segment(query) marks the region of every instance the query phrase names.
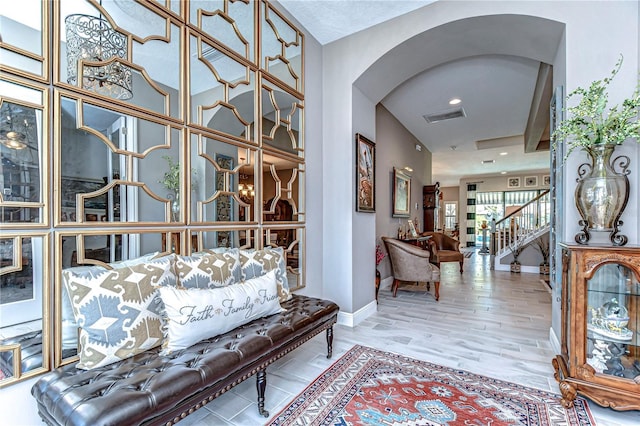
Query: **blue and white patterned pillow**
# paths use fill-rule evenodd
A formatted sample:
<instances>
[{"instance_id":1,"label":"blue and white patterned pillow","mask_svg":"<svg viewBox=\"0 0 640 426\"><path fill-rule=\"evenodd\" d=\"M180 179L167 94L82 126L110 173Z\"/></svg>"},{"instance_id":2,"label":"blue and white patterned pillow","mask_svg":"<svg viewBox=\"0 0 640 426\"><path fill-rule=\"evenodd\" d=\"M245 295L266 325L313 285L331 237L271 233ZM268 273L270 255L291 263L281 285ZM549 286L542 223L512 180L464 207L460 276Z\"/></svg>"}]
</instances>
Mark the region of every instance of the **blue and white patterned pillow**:
<instances>
[{"instance_id":1,"label":"blue and white patterned pillow","mask_svg":"<svg viewBox=\"0 0 640 426\"><path fill-rule=\"evenodd\" d=\"M240 282L241 278L241 274L239 253L239 249L227 249L221 252L213 252L207 251L196 253L191 256L177 256L175 266L176 272L178 279L178 284L186 288L208 288L221 287Z\"/></svg>"},{"instance_id":2,"label":"blue and white patterned pillow","mask_svg":"<svg viewBox=\"0 0 640 426\"><path fill-rule=\"evenodd\" d=\"M163 339L161 313L164 308L157 289L161 286L176 286L176 279L173 266L173 256L167 256L162 258L131 266L110 270L99 268L75 271L71 269L63 271L63 282L71 303L75 319L80 329L80 360L76 368L90 369L110 364L160 345Z\"/></svg>"},{"instance_id":3,"label":"blue and white patterned pillow","mask_svg":"<svg viewBox=\"0 0 640 426\"><path fill-rule=\"evenodd\" d=\"M244 281L261 276L272 270L275 270L279 297L280 302L285 302L291 298L291 294L289 288L286 267L286 262L283 247L277 247L275 248L267 247L260 250L240 250L240 260L242 271L242 280Z\"/></svg>"}]
</instances>

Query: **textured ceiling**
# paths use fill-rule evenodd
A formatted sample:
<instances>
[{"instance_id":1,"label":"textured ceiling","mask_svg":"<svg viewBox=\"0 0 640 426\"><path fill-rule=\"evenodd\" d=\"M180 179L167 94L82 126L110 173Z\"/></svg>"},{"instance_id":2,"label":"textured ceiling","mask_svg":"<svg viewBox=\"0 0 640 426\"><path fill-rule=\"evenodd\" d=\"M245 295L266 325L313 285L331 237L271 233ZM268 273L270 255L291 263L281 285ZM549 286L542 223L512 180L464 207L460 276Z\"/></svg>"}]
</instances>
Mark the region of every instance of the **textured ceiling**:
<instances>
[{"instance_id":1,"label":"textured ceiling","mask_svg":"<svg viewBox=\"0 0 640 426\"><path fill-rule=\"evenodd\" d=\"M434 2L434 0L279 0L278 2L286 9L323 45L398 16L409 12Z\"/></svg>"},{"instance_id":2,"label":"textured ceiling","mask_svg":"<svg viewBox=\"0 0 640 426\"><path fill-rule=\"evenodd\" d=\"M424 145L433 153L432 178L443 186L457 186L462 177L512 175L549 170L549 154L545 151L525 154L523 137L530 111L540 62L552 63L561 30L544 21L511 19L507 21L497 16L484 19L460 21L440 27L429 39L442 41L429 44L429 51L424 51L426 43L423 38L407 41L404 50L414 52L412 62L424 61L423 65L407 65L404 70L398 70L398 58L403 54L389 55L390 64L380 66L380 73L388 76L386 69L391 65L395 70L395 76L403 79L385 87L380 83L390 81L373 72L362 76L355 84L373 100L378 100ZM281 4L323 45L384 21L428 5L433 1L359 0L280 0ZM426 114L441 112L453 108L448 103L453 96L461 99L467 117L430 124L422 117ZM477 141L499 139L494 147L479 149Z\"/></svg>"}]
</instances>

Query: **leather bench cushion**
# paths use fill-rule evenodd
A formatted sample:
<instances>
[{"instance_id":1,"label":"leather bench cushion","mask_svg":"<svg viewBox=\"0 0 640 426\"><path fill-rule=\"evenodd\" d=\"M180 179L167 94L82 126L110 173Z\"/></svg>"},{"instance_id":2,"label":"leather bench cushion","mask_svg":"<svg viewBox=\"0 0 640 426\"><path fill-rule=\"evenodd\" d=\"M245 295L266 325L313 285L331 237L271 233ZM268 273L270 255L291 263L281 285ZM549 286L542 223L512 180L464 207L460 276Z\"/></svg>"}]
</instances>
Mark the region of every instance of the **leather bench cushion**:
<instances>
[{"instance_id":1,"label":"leather bench cushion","mask_svg":"<svg viewBox=\"0 0 640 426\"><path fill-rule=\"evenodd\" d=\"M315 323L337 314L338 306L332 302L295 294L292 299L282 304L286 312L259 319L219 336L204 340L186 349L164 356L159 355L159 348L155 348L116 363L86 371L77 369L73 364L62 367L47 374L33 386L32 393L39 403L39 409L46 412L45 416L61 425L141 424L175 407L182 401L207 388L224 383L233 373L258 360L276 354L290 342L315 328Z\"/></svg>"}]
</instances>

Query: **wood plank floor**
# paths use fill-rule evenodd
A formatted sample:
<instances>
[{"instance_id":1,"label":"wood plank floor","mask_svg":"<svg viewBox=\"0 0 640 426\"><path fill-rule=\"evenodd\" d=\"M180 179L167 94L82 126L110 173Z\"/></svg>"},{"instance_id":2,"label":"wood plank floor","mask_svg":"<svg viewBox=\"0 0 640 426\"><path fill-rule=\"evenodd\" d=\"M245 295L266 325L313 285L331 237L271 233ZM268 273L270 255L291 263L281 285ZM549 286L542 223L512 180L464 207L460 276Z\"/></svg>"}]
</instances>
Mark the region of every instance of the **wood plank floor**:
<instances>
[{"instance_id":1,"label":"wood plank floor","mask_svg":"<svg viewBox=\"0 0 640 426\"><path fill-rule=\"evenodd\" d=\"M551 295L537 274L516 274L489 270L488 256L475 255L465 260L465 273L460 275L456 263L442 264L440 301L435 303L432 287L430 295L423 290L400 290L394 299L388 289L381 288L378 312L356 327L335 326L334 358L327 360L324 334L318 336L268 368L267 378L266 407L273 417L313 380L355 344L365 345L456 368L553 392L559 393L551 362L555 354L549 343L549 331L551 324ZM230 425L249 426L265 424L267 420L257 415L255 379L251 378L184 419L178 425ZM618 412L590 403L598 426L640 425L640 411Z\"/></svg>"}]
</instances>

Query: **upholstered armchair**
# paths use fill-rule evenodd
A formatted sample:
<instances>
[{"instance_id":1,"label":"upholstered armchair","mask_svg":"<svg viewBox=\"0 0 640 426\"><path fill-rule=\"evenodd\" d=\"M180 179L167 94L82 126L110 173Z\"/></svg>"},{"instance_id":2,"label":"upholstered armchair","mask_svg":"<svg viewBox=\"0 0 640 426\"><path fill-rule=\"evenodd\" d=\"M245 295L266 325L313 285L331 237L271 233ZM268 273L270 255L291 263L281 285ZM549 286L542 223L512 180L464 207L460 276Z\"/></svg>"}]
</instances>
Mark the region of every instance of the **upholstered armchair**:
<instances>
[{"instance_id":1,"label":"upholstered armchair","mask_svg":"<svg viewBox=\"0 0 640 426\"><path fill-rule=\"evenodd\" d=\"M400 281L419 282L423 282L427 283L427 290L430 291L430 283L434 282L435 300L439 301L440 273L439 268L430 262L430 252L417 246L387 237L381 237L384 243L390 259L394 279L392 287L393 296L396 297L397 292Z\"/></svg>"},{"instance_id":2,"label":"upholstered armchair","mask_svg":"<svg viewBox=\"0 0 640 426\"><path fill-rule=\"evenodd\" d=\"M421 235L432 237L428 241L429 248L431 252L431 262L435 264L439 267L442 262L459 262L460 268L460 273L463 273L464 254L460 252L459 245L459 241L441 232L425 232Z\"/></svg>"}]
</instances>

